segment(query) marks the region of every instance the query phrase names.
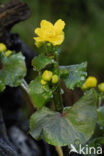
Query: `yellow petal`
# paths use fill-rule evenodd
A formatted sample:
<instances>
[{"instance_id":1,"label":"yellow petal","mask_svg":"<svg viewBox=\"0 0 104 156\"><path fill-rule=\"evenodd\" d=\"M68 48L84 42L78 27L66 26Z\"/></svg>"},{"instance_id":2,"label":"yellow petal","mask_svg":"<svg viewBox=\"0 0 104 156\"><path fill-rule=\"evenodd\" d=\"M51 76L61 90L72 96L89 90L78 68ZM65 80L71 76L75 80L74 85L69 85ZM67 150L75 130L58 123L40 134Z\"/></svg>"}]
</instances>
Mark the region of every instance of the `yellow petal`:
<instances>
[{"instance_id":1,"label":"yellow petal","mask_svg":"<svg viewBox=\"0 0 104 156\"><path fill-rule=\"evenodd\" d=\"M40 25L42 29L53 29L53 24L50 22L46 20L42 20L40 24Z\"/></svg>"},{"instance_id":2,"label":"yellow petal","mask_svg":"<svg viewBox=\"0 0 104 156\"><path fill-rule=\"evenodd\" d=\"M40 28L36 28L34 31L34 33L38 35L39 37L41 34L41 29Z\"/></svg>"},{"instance_id":3,"label":"yellow petal","mask_svg":"<svg viewBox=\"0 0 104 156\"><path fill-rule=\"evenodd\" d=\"M44 41L41 37L35 37L33 38L35 41L35 45L39 48L42 44Z\"/></svg>"},{"instance_id":4,"label":"yellow petal","mask_svg":"<svg viewBox=\"0 0 104 156\"><path fill-rule=\"evenodd\" d=\"M43 38L39 37L34 37L33 39L37 42L43 42L44 41Z\"/></svg>"},{"instance_id":5,"label":"yellow petal","mask_svg":"<svg viewBox=\"0 0 104 156\"><path fill-rule=\"evenodd\" d=\"M35 45L39 48L41 46L41 42L35 42Z\"/></svg>"},{"instance_id":6,"label":"yellow petal","mask_svg":"<svg viewBox=\"0 0 104 156\"><path fill-rule=\"evenodd\" d=\"M54 25L54 28L57 34L58 33L59 33L63 30L65 26L65 22L63 20L59 19L59 21L58 19Z\"/></svg>"},{"instance_id":7,"label":"yellow petal","mask_svg":"<svg viewBox=\"0 0 104 156\"><path fill-rule=\"evenodd\" d=\"M49 38L49 40L48 41L52 43L55 47L55 45L60 45L64 40L64 32L63 32L59 35L57 35L53 38Z\"/></svg>"}]
</instances>

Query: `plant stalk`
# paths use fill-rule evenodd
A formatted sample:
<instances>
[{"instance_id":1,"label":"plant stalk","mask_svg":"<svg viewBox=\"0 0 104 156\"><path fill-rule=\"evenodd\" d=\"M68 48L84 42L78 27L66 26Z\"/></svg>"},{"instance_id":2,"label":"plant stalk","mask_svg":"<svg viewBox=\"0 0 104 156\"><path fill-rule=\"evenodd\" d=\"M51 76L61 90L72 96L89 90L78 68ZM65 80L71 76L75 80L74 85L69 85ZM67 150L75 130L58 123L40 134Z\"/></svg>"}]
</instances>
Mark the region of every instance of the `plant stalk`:
<instances>
[{"instance_id":1,"label":"plant stalk","mask_svg":"<svg viewBox=\"0 0 104 156\"><path fill-rule=\"evenodd\" d=\"M59 156L64 156L63 153L62 148L59 146L57 146L55 147L57 152Z\"/></svg>"},{"instance_id":2,"label":"plant stalk","mask_svg":"<svg viewBox=\"0 0 104 156\"><path fill-rule=\"evenodd\" d=\"M54 98L54 102L56 110L57 111L61 113L63 112L63 108L62 97L60 91L61 93L60 88L60 84L59 84L56 90L53 94Z\"/></svg>"},{"instance_id":3,"label":"plant stalk","mask_svg":"<svg viewBox=\"0 0 104 156\"><path fill-rule=\"evenodd\" d=\"M54 99L53 97L54 101L55 106L56 110L56 111L61 112L63 112L63 104L61 92L60 81L60 79L59 80L57 87L57 88L53 94ZM59 77L60 78L60 77L59 64L58 56L57 52L54 56L56 62L55 65L56 70Z\"/></svg>"},{"instance_id":4,"label":"plant stalk","mask_svg":"<svg viewBox=\"0 0 104 156\"><path fill-rule=\"evenodd\" d=\"M64 108L63 103L61 91L60 76L59 65L58 54L56 53L54 57L56 62L55 67L57 71L57 73L59 77L59 82L56 90L53 94L53 97L56 110L57 111L61 113L62 113ZM62 148L64 149L62 150L63 149L59 146L56 146L56 150L59 156L69 156L69 151L67 146Z\"/></svg>"},{"instance_id":5,"label":"plant stalk","mask_svg":"<svg viewBox=\"0 0 104 156\"><path fill-rule=\"evenodd\" d=\"M98 108L101 106L102 102L102 98L103 97L99 96L98 101Z\"/></svg>"}]
</instances>

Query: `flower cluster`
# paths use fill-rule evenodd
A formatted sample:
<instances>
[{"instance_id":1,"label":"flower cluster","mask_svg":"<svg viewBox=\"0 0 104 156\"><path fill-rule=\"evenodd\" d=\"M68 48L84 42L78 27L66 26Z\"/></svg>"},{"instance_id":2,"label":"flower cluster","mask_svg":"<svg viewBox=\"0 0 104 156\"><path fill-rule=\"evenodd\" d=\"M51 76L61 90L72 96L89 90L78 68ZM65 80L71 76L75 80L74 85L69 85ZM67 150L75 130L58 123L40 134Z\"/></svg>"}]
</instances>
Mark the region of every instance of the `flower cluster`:
<instances>
[{"instance_id":1,"label":"flower cluster","mask_svg":"<svg viewBox=\"0 0 104 156\"><path fill-rule=\"evenodd\" d=\"M86 79L86 80L82 87L83 90L88 90L86 89L97 87L97 81L96 77L90 76ZM104 92L104 83L100 83L98 86L98 90L101 92Z\"/></svg>"},{"instance_id":2,"label":"flower cluster","mask_svg":"<svg viewBox=\"0 0 104 156\"><path fill-rule=\"evenodd\" d=\"M54 84L58 83L59 79L58 75L52 73L51 71L45 70L42 75L42 78L40 83L43 85L45 85L49 82L52 82L50 83Z\"/></svg>"},{"instance_id":3,"label":"flower cluster","mask_svg":"<svg viewBox=\"0 0 104 156\"><path fill-rule=\"evenodd\" d=\"M36 28L34 31L35 35L36 33L38 37L34 37L35 43L38 48L42 43L47 42L48 42L55 46L58 45L60 45L64 40L64 34L63 30L65 26L65 22L60 19L59 20L58 19L54 25L51 23L45 20L42 20L40 24L40 28Z\"/></svg>"},{"instance_id":4,"label":"flower cluster","mask_svg":"<svg viewBox=\"0 0 104 156\"><path fill-rule=\"evenodd\" d=\"M82 89L86 89L96 87L97 85L97 79L95 77L91 76L89 76L86 80L82 87Z\"/></svg>"},{"instance_id":5,"label":"flower cluster","mask_svg":"<svg viewBox=\"0 0 104 156\"><path fill-rule=\"evenodd\" d=\"M5 44L4 43L0 43L0 53L2 53L7 57L11 55L12 53L12 51L11 50L7 50L7 48Z\"/></svg>"},{"instance_id":6,"label":"flower cluster","mask_svg":"<svg viewBox=\"0 0 104 156\"><path fill-rule=\"evenodd\" d=\"M98 88L100 92L104 92L104 83L100 83L98 86Z\"/></svg>"}]
</instances>

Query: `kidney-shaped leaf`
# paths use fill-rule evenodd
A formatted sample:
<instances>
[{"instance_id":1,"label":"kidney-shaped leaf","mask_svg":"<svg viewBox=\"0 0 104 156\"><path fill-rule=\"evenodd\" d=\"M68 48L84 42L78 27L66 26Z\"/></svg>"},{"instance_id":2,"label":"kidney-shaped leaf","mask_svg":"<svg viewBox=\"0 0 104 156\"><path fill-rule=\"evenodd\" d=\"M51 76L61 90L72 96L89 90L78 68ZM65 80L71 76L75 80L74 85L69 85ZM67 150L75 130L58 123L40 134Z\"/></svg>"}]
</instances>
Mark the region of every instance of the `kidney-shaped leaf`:
<instances>
[{"instance_id":1,"label":"kidney-shaped leaf","mask_svg":"<svg viewBox=\"0 0 104 156\"><path fill-rule=\"evenodd\" d=\"M19 54L14 54L10 56L9 57L4 59L2 62L3 63L2 68L0 71L0 81L1 81L6 85L10 85L8 86L14 87L20 85L23 79L26 74L26 68L24 58L21 53L17 53Z\"/></svg>"},{"instance_id":2,"label":"kidney-shaped leaf","mask_svg":"<svg viewBox=\"0 0 104 156\"><path fill-rule=\"evenodd\" d=\"M86 71L87 65L87 63L85 62L80 64L75 65L65 66L60 66L60 71L62 78L63 78L67 88L72 89L74 89L74 87L78 87L82 86L82 85L84 82L87 75Z\"/></svg>"},{"instance_id":3,"label":"kidney-shaped leaf","mask_svg":"<svg viewBox=\"0 0 104 156\"><path fill-rule=\"evenodd\" d=\"M44 68L48 65L54 63L54 60L53 59L46 56L44 55L46 54L41 53L43 54L41 54L33 59L32 62L33 67L38 71L39 71Z\"/></svg>"},{"instance_id":4,"label":"kidney-shaped leaf","mask_svg":"<svg viewBox=\"0 0 104 156\"><path fill-rule=\"evenodd\" d=\"M39 75L35 80L31 81L30 85L29 86L29 93L31 97L33 102L37 108L40 108L48 102L52 95L52 93L51 89L48 88L44 89L45 88L41 85L40 80L41 82L41 78Z\"/></svg>"},{"instance_id":5,"label":"kidney-shaped leaf","mask_svg":"<svg viewBox=\"0 0 104 156\"><path fill-rule=\"evenodd\" d=\"M92 135L95 127L97 115L96 110L96 105L97 99L96 94L94 90L90 90L77 102L70 108L65 109L65 110L62 114L58 112L51 111L51 110L45 107L32 115L30 121L30 133L34 139L35 138L36 140L40 139L44 139L47 143L54 145L65 146L70 144L74 144L76 141L77 140L82 144L86 142Z\"/></svg>"}]
</instances>

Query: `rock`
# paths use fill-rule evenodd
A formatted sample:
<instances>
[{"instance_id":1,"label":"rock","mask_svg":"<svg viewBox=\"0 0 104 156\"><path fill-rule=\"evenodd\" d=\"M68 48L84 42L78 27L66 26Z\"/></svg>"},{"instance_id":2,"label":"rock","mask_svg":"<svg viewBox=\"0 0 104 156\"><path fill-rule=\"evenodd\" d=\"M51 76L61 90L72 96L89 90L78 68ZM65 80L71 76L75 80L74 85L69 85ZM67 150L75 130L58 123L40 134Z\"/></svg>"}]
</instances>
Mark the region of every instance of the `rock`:
<instances>
[{"instance_id":1,"label":"rock","mask_svg":"<svg viewBox=\"0 0 104 156\"><path fill-rule=\"evenodd\" d=\"M21 130L17 127L15 126L14 126L10 128L9 131L9 136L12 142L15 146L19 156L40 156L40 152L38 147L36 143L27 135Z\"/></svg>"}]
</instances>

